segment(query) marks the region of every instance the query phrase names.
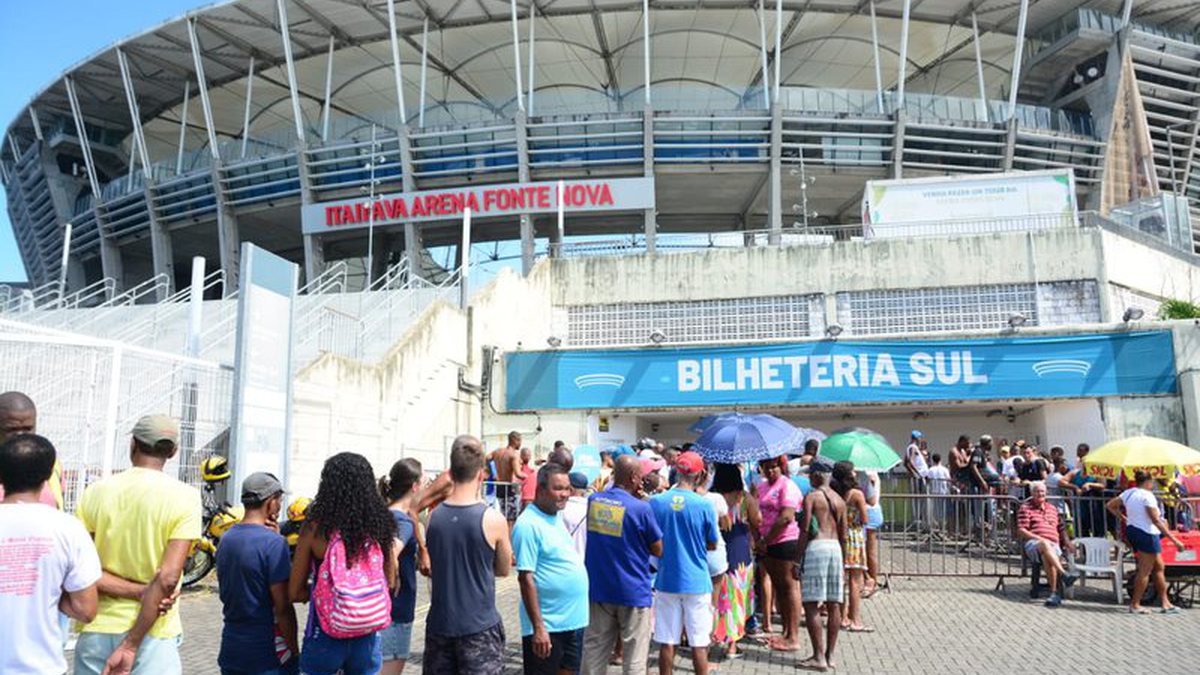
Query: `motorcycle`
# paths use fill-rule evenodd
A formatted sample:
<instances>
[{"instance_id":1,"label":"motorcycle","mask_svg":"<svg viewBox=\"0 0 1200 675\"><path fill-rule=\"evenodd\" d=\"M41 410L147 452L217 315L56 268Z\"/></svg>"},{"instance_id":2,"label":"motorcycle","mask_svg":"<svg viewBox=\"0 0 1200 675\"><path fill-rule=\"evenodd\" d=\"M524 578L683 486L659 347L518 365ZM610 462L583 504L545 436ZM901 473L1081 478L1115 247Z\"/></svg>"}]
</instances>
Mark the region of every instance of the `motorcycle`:
<instances>
[{"instance_id":1,"label":"motorcycle","mask_svg":"<svg viewBox=\"0 0 1200 675\"><path fill-rule=\"evenodd\" d=\"M185 563L182 576L182 584L185 588L196 584L208 575L215 566L215 556L217 547L222 536L244 517L244 509L240 506L233 506L218 500L215 494L217 485L228 479L210 480L206 477L202 492L203 514L201 538L194 542Z\"/></svg>"}]
</instances>

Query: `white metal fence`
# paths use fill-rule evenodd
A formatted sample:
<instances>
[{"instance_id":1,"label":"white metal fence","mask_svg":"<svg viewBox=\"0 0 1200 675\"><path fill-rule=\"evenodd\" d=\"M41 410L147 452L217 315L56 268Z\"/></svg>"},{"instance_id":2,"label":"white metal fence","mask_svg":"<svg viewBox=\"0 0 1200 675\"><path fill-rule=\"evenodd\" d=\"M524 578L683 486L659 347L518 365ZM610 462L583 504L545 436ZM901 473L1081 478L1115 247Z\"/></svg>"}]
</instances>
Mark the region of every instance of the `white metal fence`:
<instances>
[{"instance_id":1,"label":"white metal fence","mask_svg":"<svg viewBox=\"0 0 1200 675\"><path fill-rule=\"evenodd\" d=\"M38 409L38 433L50 439L57 449L63 472L64 499L67 510L73 509L84 487L91 481L129 466L129 433L137 419L144 414L168 414L181 420L180 452L166 467L187 482L198 483L198 464L211 453L227 454L233 383L233 369L210 361L188 358L116 342L52 332L9 321L0 321L0 391L17 390L30 395Z\"/></svg>"}]
</instances>

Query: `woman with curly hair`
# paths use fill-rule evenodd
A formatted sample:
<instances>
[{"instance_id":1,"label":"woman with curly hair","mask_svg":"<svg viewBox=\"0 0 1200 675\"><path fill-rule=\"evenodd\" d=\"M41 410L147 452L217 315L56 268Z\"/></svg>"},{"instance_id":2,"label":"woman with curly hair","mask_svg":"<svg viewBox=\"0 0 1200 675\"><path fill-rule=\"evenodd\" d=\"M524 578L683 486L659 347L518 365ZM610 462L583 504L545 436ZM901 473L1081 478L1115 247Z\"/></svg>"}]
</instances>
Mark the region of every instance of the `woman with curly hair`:
<instances>
[{"instance_id":1,"label":"woman with curly hair","mask_svg":"<svg viewBox=\"0 0 1200 675\"><path fill-rule=\"evenodd\" d=\"M864 493L858 486L856 472L853 463L845 461L835 463L832 474L832 487L845 502L847 509L847 537L845 548L844 566L849 580L848 604L841 629L851 632L873 632L874 629L863 624L861 610L862 597L868 565L865 532L865 526L869 518L868 507Z\"/></svg>"},{"instance_id":2,"label":"woman with curly hair","mask_svg":"<svg viewBox=\"0 0 1200 675\"><path fill-rule=\"evenodd\" d=\"M317 494L310 506L297 545L288 588L291 602L308 602L310 595L309 581L317 575L331 542L339 537L345 549L347 567L352 568L377 560L392 592L396 589L397 572L393 544L397 530L395 520L378 492L371 464L361 455L345 452L329 457L322 470ZM382 662L380 634L374 633L352 638L333 638L323 628L314 608L309 612L300 661L301 671L313 675L332 675L340 671L346 675L362 675L379 672ZM383 556L371 556L376 545Z\"/></svg>"}]
</instances>

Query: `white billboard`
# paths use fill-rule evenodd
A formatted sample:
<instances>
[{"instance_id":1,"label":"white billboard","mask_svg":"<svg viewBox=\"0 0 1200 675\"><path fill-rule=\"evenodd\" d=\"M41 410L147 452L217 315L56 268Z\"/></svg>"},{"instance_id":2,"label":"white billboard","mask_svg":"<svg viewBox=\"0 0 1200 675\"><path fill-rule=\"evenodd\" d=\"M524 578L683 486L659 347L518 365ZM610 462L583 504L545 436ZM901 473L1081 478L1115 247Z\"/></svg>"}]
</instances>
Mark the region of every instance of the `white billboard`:
<instances>
[{"instance_id":1,"label":"white billboard","mask_svg":"<svg viewBox=\"0 0 1200 675\"><path fill-rule=\"evenodd\" d=\"M1029 230L1073 226L1077 223L1077 204L1073 175L1069 169L965 176L868 181L864 191L863 213L864 235L869 238L886 238L907 236Z\"/></svg>"}]
</instances>

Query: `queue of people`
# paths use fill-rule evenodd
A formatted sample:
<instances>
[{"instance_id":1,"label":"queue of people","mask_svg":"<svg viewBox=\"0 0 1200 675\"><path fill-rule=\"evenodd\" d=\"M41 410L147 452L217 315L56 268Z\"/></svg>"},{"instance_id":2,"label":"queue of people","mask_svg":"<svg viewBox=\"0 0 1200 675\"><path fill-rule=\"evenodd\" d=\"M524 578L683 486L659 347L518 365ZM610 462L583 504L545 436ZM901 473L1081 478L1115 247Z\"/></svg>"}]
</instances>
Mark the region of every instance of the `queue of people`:
<instances>
[{"instance_id":1,"label":"queue of people","mask_svg":"<svg viewBox=\"0 0 1200 675\"><path fill-rule=\"evenodd\" d=\"M431 674L500 674L504 668L505 626L496 602L496 582L516 570L524 672L601 674L616 662L629 674L645 673L654 642L660 675L670 675L680 647L687 645L695 673L707 675L713 650L724 659L737 658L750 638L778 651L801 651L801 624L812 650L797 666L821 672L836 667L839 634L874 630L864 621L862 600L873 592L881 517L879 476L820 458L815 442L801 456L768 458L754 466L709 463L687 447L612 450L596 483L575 471L570 449L559 443L540 466L522 457L520 434L512 433L507 446L487 455L479 439L460 435L450 447L448 469L427 485L418 461L402 458L379 480L363 456L343 451L327 459L293 553L278 530L287 492L278 477L253 473L239 487L245 515L222 539L215 560L224 619L217 661L223 675L402 673L410 660L419 574L431 580L421 668ZM201 494L162 471L179 450L179 422L165 415L146 415L130 430L129 467L87 485L71 518L54 492L59 463L52 441L36 434L36 408L26 395L0 393L0 609L7 626L0 634L0 673L64 673L67 620L80 630L73 657L75 673L181 673L179 587L185 560L201 532ZM1127 520L1138 559L1137 584L1162 586L1160 536L1171 536L1146 491L1153 480L1139 475L1138 484L1106 505L1112 516ZM1054 508L1046 507L1044 477L1029 483L1032 496L1017 518L1027 556L1044 565L1052 583L1067 575L1061 553L1070 546ZM949 472L972 477L990 461L988 449L967 441L952 448ZM940 458L906 454L905 465L937 477ZM762 639L777 610L782 624L778 635ZM297 623L297 603L309 604L305 625ZM488 484L509 486L492 492L497 509L486 500ZM1076 482L1067 470L1059 484Z\"/></svg>"}]
</instances>

